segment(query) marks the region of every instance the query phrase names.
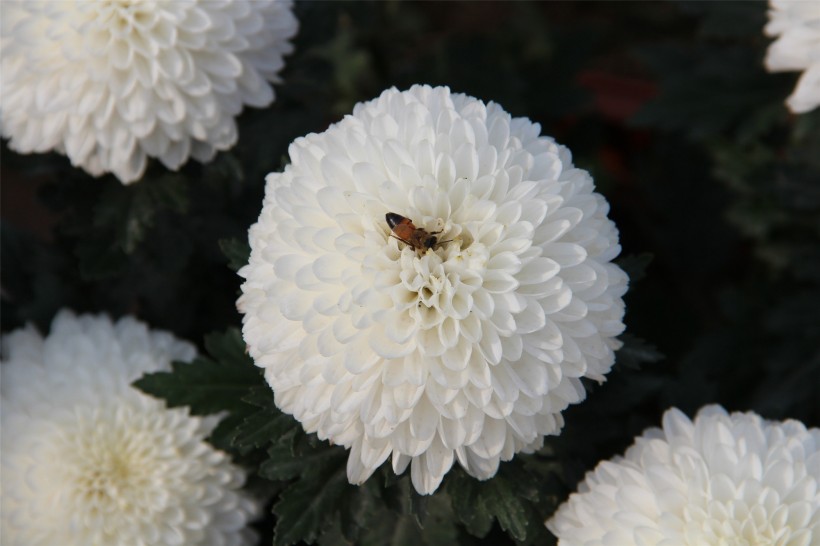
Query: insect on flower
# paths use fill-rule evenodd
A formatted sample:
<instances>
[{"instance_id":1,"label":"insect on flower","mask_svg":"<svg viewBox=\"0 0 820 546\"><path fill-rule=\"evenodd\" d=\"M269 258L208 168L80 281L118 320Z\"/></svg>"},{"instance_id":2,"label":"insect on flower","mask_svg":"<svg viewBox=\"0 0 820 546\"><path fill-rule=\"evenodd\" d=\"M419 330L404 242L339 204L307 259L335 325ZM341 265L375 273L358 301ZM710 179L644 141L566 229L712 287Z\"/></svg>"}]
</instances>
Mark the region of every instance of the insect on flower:
<instances>
[{"instance_id":1,"label":"insect on flower","mask_svg":"<svg viewBox=\"0 0 820 546\"><path fill-rule=\"evenodd\" d=\"M442 231L430 232L422 228L417 228L409 218L391 212L386 214L386 221L392 232L391 236L396 239L414 248L418 253L434 247L452 241L450 240L438 242L436 235Z\"/></svg>"}]
</instances>

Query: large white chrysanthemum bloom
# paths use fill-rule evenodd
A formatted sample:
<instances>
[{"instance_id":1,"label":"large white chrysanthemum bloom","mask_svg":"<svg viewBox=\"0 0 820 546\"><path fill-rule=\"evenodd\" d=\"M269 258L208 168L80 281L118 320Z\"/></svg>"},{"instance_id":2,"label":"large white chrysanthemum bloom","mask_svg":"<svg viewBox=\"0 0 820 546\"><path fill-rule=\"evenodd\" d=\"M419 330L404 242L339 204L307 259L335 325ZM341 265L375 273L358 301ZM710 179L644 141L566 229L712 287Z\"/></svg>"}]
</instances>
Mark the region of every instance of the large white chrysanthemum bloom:
<instances>
[{"instance_id":1,"label":"large white chrysanthemum bloom","mask_svg":"<svg viewBox=\"0 0 820 546\"><path fill-rule=\"evenodd\" d=\"M265 107L275 99L270 82L279 82L277 75L284 65L283 56L292 51L290 41L299 27L289 0L58 0L3 0L0 4L0 91L2 135L10 139L10 148L22 153L58 151L95 176L111 171L125 184L142 177L148 157L157 157L167 167L176 171L191 156L200 161L209 161L217 150L227 150L238 140L235 118L245 106Z\"/></svg>"},{"instance_id":2,"label":"large white chrysanthemum bloom","mask_svg":"<svg viewBox=\"0 0 820 546\"><path fill-rule=\"evenodd\" d=\"M611 367L621 331L627 275L610 261L620 252L616 227L607 217L608 205L586 171L573 167L570 151L538 133L541 127L524 118L513 118L500 107L441 87L416 86L404 93L391 88L324 132L297 139L289 149L291 163L283 172L268 175L263 211L250 232L251 254L238 306L244 316L244 338L274 391L277 405L300 420L306 430L351 449L347 475L352 483L361 483L392 454L393 469L400 474L412 460L411 479L419 493L432 493L456 459L472 475L485 480L495 474L500 461L541 447L544 434L557 434L563 423L560 411L585 397L580 377L602 380ZM418 227L437 233L439 243L419 252L392 236L385 215L391 212L408 218Z\"/></svg>"},{"instance_id":3,"label":"large white chrysanthemum bloom","mask_svg":"<svg viewBox=\"0 0 820 546\"><path fill-rule=\"evenodd\" d=\"M765 28L766 34L777 38L768 49L765 61L768 71L803 71L795 90L786 102L791 111L797 113L805 113L820 105L820 2L813 0L770 0L769 21Z\"/></svg>"},{"instance_id":4,"label":"large white chrysanthemum bloom","mask_svg":"<svg viewBox=\"0 0 820 546\"><path fill-rule=\"evenodd\" d=\"M715 545L738 546L812 546L820 543L820 429L808 429L798 421L768 422L752 412L729 414L719 406L706 406L692 422L676 408L666 411L662 429L648 429L624 455L598 464L546 525L559 539L559 546L698 546Z\"/></svg>"},{"instance_id":5,"label":"large white chrysanthemum bloom","mask_svg":"<svg viewBox=\"0 0 820 546\"><path fill-rule=\"evenodd\" d=\"M130 317L113 323L106 317L80 316L62 311L53 322L51 334L44 338L32 328L17 331L4 338L0 403L2 410L2 440L0 452L2 491L0 541L5 546L210 545L218 546L250 544L254 537L245 524L259 512L259 506L241 491L245 473L203 440L216 425L216 419L191 416L186 409L167 409L164 403L135 390L130 383L147 372L170 369L171 360L191 361L195 354L194 348L167 333L153 331Z\"/></svg>"}]
</instances>

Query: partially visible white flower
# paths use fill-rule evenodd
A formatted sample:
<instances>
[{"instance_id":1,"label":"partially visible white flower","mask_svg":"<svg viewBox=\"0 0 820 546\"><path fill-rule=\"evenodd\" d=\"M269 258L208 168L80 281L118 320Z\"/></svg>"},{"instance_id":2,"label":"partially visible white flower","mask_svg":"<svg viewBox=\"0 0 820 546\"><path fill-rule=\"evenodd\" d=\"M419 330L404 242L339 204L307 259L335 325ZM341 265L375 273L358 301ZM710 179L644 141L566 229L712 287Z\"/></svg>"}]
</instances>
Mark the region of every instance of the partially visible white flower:
<instances>
[{"instance_id":1,"label":"partially visible white flower","mask_svg":"<svg viewBox=\"0 0 820 546\"><path fill-rule=\"evenodd\" d=\"M772 72L781 71L803 71L795 90L786 102L791 111L797 113L809 112L820 105L820 2L815 0L770 0L769 21L765 28L766 35L777 38L769 47L765 61L767 69Z\"/></svg>"},{"instance_id":2,"label":"partially visible white flower","mask_svg":"<svg viewBox=\"0 0 820 546\"><path fill-rule=\"evenodd\" d=\"M2 475L2 509L0 535L3 546L109 546L114 544L167 545L220 545L251 544L254 537L245 524L259 512L258 504L241 492L245 473L203 440L216 424L216 419L191 416L186 409L167 409L164 403L135 390L130 383L145 373L170 369L171 360L191 361L196 349L164 332L151 331L131 317L112 323L107 317L79 316L63 311L54 319L51 332L45 339L31 327L14 332L3 339L2 383L0 393L2 408L2 438L0 460Z\"/></svg>"},{"instance_id":3,"label":"partially visible white flower","mask_svg":"<svg viewBox=\"0 0 820 546\"><path fill-rule=\"evenodd\" d=\"M820 428L808 429L799 421L770 422L751 412L729 414L719 406L703 407L693 422L677 409L671 409L663 416L663 429L649 428L622 457L600 463L546 524L559 539L559 546L651 546L704 546L708 545L757 546L812 546L820 543Z\"/></svg>"},{"instance_id":4,"label":"partially visible white flower","mask_svg":"<svg viewBox=\"0 0 820 546\"><path fill-rule=\"evenodd\" d=\"M513 118L499 106L439 87L415 86L406 92L389 89L322 133L297 139L288 150L292 162L283 173L269 174L261 218L250 230L251 260L239 273L246 279L237 307L245 314L243 333L251 354L274 390L276 404L322 438L351 448L347 469L350 482L361 483L391 456L394 472L401 473L410 465L415 490L425 494L434 492L456 459L472 475L485 480L495 474L501 461L542 447L544 434L557 434L563 425L562 409L585 398L582 376L601 381L612 366L621 331L627 277L612 261L619 253L617 229L607 217L608 203L595 190L590 174L574 166L569 150L540 134L540 127L525 118ZM385 217L389 211L411 219L417 227L438 232L439 244L418 253L392 236Z\"/></svg>"},{"instance_id":5,"label":"partially visible white flower","mask_svg":"<svg viewBox=\"0 0 820 546\"><path fill-rule=\"evenodd\" d=\"M142 177L148 157L157 157L167 168L177 170L191 156L200 161L209 161L217 150L228 150L238 140L235 118L245 106L265 107L275 99L270 82L276 82L298 26L290 0L183 1L171 0L3 0L0 4L0 91L2 131L12 149L22 153L56 151L66 154L73 164L96 176L111 171L125 184Z\"/></svg>"}]
</instances>

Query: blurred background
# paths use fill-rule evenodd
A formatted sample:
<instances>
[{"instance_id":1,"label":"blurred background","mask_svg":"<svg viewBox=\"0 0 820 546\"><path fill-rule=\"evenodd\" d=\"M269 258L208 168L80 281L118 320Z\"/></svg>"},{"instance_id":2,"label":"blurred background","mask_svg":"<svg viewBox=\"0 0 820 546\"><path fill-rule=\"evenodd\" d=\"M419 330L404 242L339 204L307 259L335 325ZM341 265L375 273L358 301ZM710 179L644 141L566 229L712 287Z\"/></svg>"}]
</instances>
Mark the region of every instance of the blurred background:
<instances>
[{"instance_id":1,"label":"blurred background","mask_svg":"<svg viewBox=\"0 0 820 546\"><path fill-rule=\"evenodd\" d=\"M529 117L573 153L575 164L591 172L621 233L621 263L632 278L627 304L625 345L605 385L590 385L588 401L567 410L563 435L550 439L538 463L556 470L550 496L559 503L596 462L622 452L645 427L658 426L664 410L675 405L691 416L703 404L718 403L730 410L753 410L770 419L797 418L809 426L820 426L820 110L796 117L783 106L799 74L769 74L764 70L766 6L763 2L301 2L295 6L301 27L272 107L246 110L240 119L239 145L205 166L192 162L175 174L154 163L141 182L124 187L112 176L93 179L58 155L17 155L2 146L2 331L33 322L45 331L58 308L135 316L199 344L207 333L241 324L235 305L240 280L234 271L246 254L246 233L261 209L265 173L281 170L287 159L287 146L295 137L322 130L386 88L428 83L498 103L512 115ZM483 542L512 541L496 529Z\"/></svg>"}]
</instances>

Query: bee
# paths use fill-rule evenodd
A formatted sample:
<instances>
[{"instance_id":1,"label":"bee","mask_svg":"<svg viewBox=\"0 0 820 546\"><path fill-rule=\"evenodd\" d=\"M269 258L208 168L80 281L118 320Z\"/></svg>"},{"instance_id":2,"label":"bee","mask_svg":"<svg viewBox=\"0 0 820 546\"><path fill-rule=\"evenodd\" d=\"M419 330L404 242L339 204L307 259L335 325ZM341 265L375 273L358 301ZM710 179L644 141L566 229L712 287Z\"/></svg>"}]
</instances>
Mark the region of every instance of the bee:
<instances>
[{"instance_id":1,"label":"bee","mask_svg":"<svg viewBox=\"0 0 820 546\"><path fill-rule=\"evenodd\" d=\"M395 213L386 213L386 221L388 225L392 230L391 237L403 242L419 252L425 251L434 247L451 241L451 240L439 242L436 235L442 231L430 232L421 228L417 228L410 219Z\"/></svg>"}]
</instances>

